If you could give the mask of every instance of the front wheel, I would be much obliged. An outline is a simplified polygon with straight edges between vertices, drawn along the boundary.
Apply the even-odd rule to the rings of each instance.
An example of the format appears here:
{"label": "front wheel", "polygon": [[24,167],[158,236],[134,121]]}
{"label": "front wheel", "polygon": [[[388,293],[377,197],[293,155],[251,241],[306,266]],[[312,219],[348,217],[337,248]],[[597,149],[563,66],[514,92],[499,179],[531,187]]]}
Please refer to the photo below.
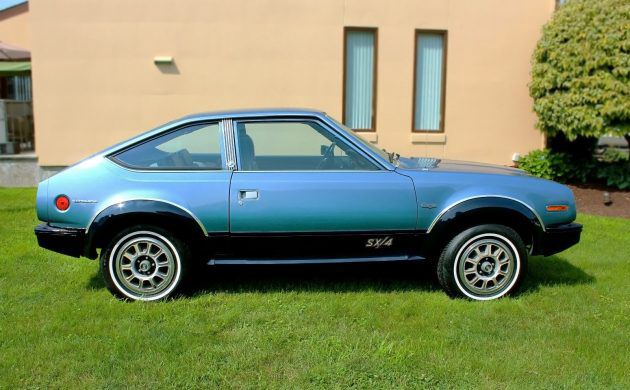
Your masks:
{"label": "front wheel", "polygon": [[439,259],[437,267],[438,278],[445,291],[452,297],[465,297],[475,300],[489,300],[499,298],[517,289],[526,272],[527,264],[527,250],[522,240],[516,231],[506,226],[489,224],[470,228],[458,234],[444,249]]}
{"label": "front wheel", "polygon": [[189,258],[189,252],[187,248],[181,241],[164,229],[152,226],[136,226],[124,230],[113,238],[109,246],[101,252],[101,272],[108,288],[115,296],[123,299],[145,301],[159,300],[172,296],[181,284],[186,270],[186,263]]}

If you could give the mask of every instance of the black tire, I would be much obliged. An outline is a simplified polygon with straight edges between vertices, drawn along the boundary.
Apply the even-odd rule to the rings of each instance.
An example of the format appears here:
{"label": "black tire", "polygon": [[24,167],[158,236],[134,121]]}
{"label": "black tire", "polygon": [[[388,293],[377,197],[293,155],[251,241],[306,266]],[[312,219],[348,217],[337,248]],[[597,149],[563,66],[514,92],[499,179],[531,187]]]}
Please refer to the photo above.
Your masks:
{"label": "black tire", "polygon": [[101,251],[100,262],[100,269],[108,290],[116,297],[124,300],[145,301],[163,300],[174,296],[180,291],[189,272],[189,264],[191,264],[191,251],[177,236],[162,228],[150,225],[136,225],[123,230],[114,237],[106,248]]}
{"label": "black tire", "polygon": [[463,297],[475,300],[488,300],[500,298],[517,290],[527,271],[528,254],[524,243],[516,231],[504,225],[487,224],[477,226],[464,230],[453,238],[442,251],[437,264],[437,274],[439,282],[448,295],[452,297]]}

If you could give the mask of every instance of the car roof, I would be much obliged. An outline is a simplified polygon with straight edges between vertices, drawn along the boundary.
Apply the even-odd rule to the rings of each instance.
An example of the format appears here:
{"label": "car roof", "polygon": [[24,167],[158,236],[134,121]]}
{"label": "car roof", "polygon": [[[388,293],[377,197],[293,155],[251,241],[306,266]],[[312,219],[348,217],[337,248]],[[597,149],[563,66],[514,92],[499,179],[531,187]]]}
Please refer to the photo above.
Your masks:
{"label": "car roof", "polygon": [[304,108],[253,108],[249,109],[230,110],[218,111],[214,111],[198,113],[185,116],[177,120],[178,121],[200,119],[213,119],[230,118],[253,117],[276,116],[316,116],[325,114],[325,112],[319,110]]}

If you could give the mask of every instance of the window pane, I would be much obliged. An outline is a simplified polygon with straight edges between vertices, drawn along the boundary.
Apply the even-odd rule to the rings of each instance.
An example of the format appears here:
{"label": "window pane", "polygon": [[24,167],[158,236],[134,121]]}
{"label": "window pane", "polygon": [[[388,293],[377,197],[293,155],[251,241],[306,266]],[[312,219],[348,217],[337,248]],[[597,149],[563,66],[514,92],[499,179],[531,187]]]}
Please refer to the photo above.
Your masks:
{"label": "window pane", "polygon": [[22,75],[20,76],[13,76],[7,78],[8,84],[8,88],[7,95],[8,99],[23,101],[28,101],[32,100],[31,83],[31,75]]}
{"label": "window pane", "polygon": [[346,33],[345,73],[346,77],[345,84],[345,124],[351,128],[356,129],[373,129],[374,67],[375,33],[372,31],[357,31],[347,30]]}
{"label": "window pane", "polygon": [[115,158],[126,165],[137,168],[150,169],[222,169],[221,138],[218,123],[190,126],[162,136],[127,150],[115,156]]}
{"label": "window pane", "polygon": [[324,128],[315,122],[263,122],[238,122],[237,127],[238,147],[240,170],[247,170],[273,171],[280,170],[373,170],[378,168],[372,163],[346,144],[337,139]]}
{"label": "window pane", "polygon": [[416,75],[415,96],[414,119],[414,129],[419,130],[433,130],[437,131],[441,130],[442,95],[443,62],[444,40],[442,34],[434,33],[421,33],[416,36]]}

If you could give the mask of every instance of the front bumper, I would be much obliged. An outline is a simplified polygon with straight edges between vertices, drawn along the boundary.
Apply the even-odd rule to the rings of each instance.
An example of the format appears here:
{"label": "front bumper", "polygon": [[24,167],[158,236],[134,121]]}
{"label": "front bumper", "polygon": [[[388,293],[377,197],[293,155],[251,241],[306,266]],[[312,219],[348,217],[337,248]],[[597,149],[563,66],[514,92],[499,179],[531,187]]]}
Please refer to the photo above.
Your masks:
{"label": "front bumper", "polygon": [[582,225],[573,223],[550,227],[542,234],[540,246],[541,246],[541,252],[545,257],[565,250],[579,242],[582,229]]}
{"label": "front bumper", "polygon": [[45,223],[41,223],[35,229],[35,234],[37,238],[39,246],[46,249],[63,254],[75,257],[79,257],[83,254],[85,239],[84,229],[61,228],[51,226]]}

